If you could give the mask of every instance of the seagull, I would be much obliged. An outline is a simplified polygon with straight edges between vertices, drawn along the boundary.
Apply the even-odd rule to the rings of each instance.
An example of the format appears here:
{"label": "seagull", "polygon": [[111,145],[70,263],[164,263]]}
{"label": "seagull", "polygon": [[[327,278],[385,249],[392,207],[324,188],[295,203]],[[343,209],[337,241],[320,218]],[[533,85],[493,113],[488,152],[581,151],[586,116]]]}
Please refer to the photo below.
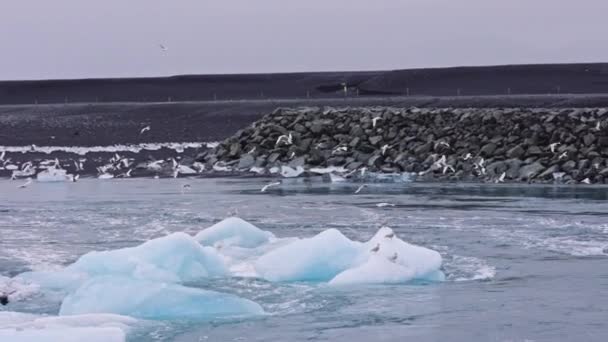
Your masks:
{"label": "seagull", "polygon": [[26,183],[23,184],[18,186],[18,188],[25,188],[31,184],[32,183],[32,179],[31,178],[27,178],[27,179]]}
{"label": "seagull", "polygon": [[385,235],[385,238],[390,239],[394,238],[395,236],[395,234],[392,230],[389,234]]}
{"label": "seagull", "polygon": [[569,152],[565,151],[560,155],[559,154],[558,160],[561,160],[567,157],[568,153]]}
{"label": "seagull", "polygon": [[32,150],[30,151],[36,151],[37,146],[34,144],[32,144],[30,149]]}
{"label": "seagull", "polygon": [[0,161],[4,161],[5,155],[6,155],[6,151],[2,151],[2,153],[0,155]]}
{"label": "seagull", "polygon": [[164,52],[166,52],[168,50],[163,44],[159,44],[160,49]]}
{"label": "seagull", "polygon": [[348,147],[344,146],[338,146],[340,147],[336,147],[332,152],[332,154],[334,154],[340,152],[346,152],[348,151]]}
{"label": "seagull", "polygon": [[367,169],[368,168],[364,167],[360,169],[360,174],[362,178],[365,174],[367,170]]}
{"label": "seagull", "polygon": [[595,129],[596,131],[600,131],[601,129],[601,121],[598,120],[596,124]]}
{"label": "seagull", "polygon": [[377,121],[383,119],[380,117],[374,117],[372,120],[372,124],[373,128],[375,128],[377,123]]}
{"label": "seagull", "polygon": [[274,183],[270,183],[264,186],[261,190],[261,192],[266,192],[267,189],[271,187],[280,185],[282,183],[280,182],[272,182]]}
{"label": "seagull", "polygon": [[448,148],[452,147],[450,145],[450,144],[444,141],[439,141],[437,142],[436,142],[434,147],[436,150],[438,146],[444,146]]}
{"label": "seagull", "polygon": [[386,151],[390,146],[387,144],[385,144],[385,145],[381,147],[382,156],[383,155],[385,155]]}
{"label": "seagull", "polygon": [[565,176],[565,172],[554,172],[552,175],[554,180],[556,181],[560,180]]}
{"label": "seagull", "polygon": [[551,144],[550,143],[549,147],[552,153],[555,153],[555,148],[559,145],[561,144],[558,142],[556,142]]}
{"label": "seagull", "polygon": [[[282,142],[283,142],[287,145],[292,145],[293,141],[292,135],[290,132],[289,135],[283,135],[279,136],[275,144],[275,146],[277,146]],[[286,142],[283,141],[287,140],[286,141]]]}
{"label": "seagull", "polygon": [[150,126],[147,126],[143,128],[140,130],[140,135],[151,129]]}
{"label": "seagull", "polygon": [[364,184],[360,186],[359,186],[355,192],[355,194],[358,194],[362,189],[368,187],[366,186],[368,185]]}
{"label": "seagull", "polygon": [[449,170],[453,173],[455,172],[455,168],[454,170],[453,166],[446,164],[444,164],[442,172],[444,174]]}
{"label": "seagull", "polygon": [[255,152],[256,148],[256,146],[255,146],[248,152],[246,153],[249,154],[253,154]]}
{"label": "seagull", "polygon": [[506,175],[506,172],[503,172],[495,181],[495,183],[503,183]]}
{"label": "seagull", "polygon": [[378,252],[380,248],[380,244],[378,242],[375,247],[370,250],[371,252],[376,253]]}
{"label": "seagull", "polygon": [[77,182],[79,179],[80,175],[78,174],[76,174],[72,179],[73,182]]}
{"label": "seagull", "polygon": [[394,263],[397,261],[398,255],[396,251],[392,256],[388,258],[388,260]]}
{"label": "seagull", "polygon": [[586,184],[591,184],[591,182],[589,178],[585,178],[585,179],[580,182]]}

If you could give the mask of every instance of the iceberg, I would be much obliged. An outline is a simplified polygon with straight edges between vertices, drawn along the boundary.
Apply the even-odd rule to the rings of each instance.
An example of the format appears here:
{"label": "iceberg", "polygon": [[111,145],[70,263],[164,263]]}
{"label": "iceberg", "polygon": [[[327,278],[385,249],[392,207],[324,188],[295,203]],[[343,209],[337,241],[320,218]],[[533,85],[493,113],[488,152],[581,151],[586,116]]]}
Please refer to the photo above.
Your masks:
{"label": "iceberg", "polygon": [[390,228],[382,227],[369,242],[362,243],[350,240],[335,229],[329,229],[311,238],[299,240],[270,251],[256,260],[254,266],[256,273],[261,277],[270,281],[313,281],[328,282],[332,285],[359,284],[383,284],[406,283],[413,280],[442,281],[446,278],[440,270],[442,263],[442,258],[439,253],[433,250],[410,244],[398,238]]}
{"label": "iceberg", "polygon": [[44,341],[59,341],[78,342],[82,341],[107,342],[121,342],[126,340],[126,334],[132,326],[138,321],[134,318],[109,314],[82,315],[61,317],[55,316],[42,316],[13,312],[0,312],[0,341]]}
{"label": "iceberg", "polygon": [[50,167],[42,171],[37,174],[36,178],[38,182],[57,182],[72,181],[74,176],[67,174],[67,170],[59,169],[54,167]]}
{"label": "iceberg", "polygon": [[257,303],[234,295],[165,283],[153,282],[122,277],[104,276],[106,277],[95,277],[87,281],[77,290],[63,300],[60,310],[60,315],[71,315],[91,313],[111,313],[146,319],[164,320],[179,319],[195,319],[200,320],[261,315],[265,312]]}
{"label": "iceberg", "polygon": [[66,271],[86,274],[90,276],[111,275],[120,275],[134,278],[167,282],[188,282],[195,281],[210,277],[224,276],[227,272],[223,259],[213,248],[201,246],[198,242],[189,235],[184,233],[176,233],[148,241],[138,246],[134,247],[115,250],[98,252],[91,252],[82,256],[73,264],[67,267]]}
{"label": "iceberg", "polygon": [[351,241],[336,229],[328,229],[311,238],[299,240],[273,250],[260,257],[255,263],[254,268],[261,277],[270,281],[329,281],[337,274],[353,266],[360,255],[361,243]]}
{"label": "iceberg", "polygon": [[201,244],[207,246],[236,246],[246,248],[254,248],[267,243],[276,237],[272,233],[262,230],[248,222],[237,217],[230,217],[219,222],[210,227],[203,230],[195,236],[195,240]]}
{"label": "iceberg", "polygon": [[28,329],[0,329],[0,341],[21,342],[54,342],[58,341],[67,342],[80,342],[84,341],[91,342],[126,342],[126,334],[121,330],[117,328],[104,328],[90,327],[88,328],[50,328],[40,329],[36,328]]}
{"label": "iceberg", "polygon": [[386,258],[378,255],[373,255],[366,262],[359,266],[348,269],[339,274],[328,283],[331,285],[348,285],[371,284],[392,284],[405,283],[415,278],[415,272],[411,269],[390,261]]}

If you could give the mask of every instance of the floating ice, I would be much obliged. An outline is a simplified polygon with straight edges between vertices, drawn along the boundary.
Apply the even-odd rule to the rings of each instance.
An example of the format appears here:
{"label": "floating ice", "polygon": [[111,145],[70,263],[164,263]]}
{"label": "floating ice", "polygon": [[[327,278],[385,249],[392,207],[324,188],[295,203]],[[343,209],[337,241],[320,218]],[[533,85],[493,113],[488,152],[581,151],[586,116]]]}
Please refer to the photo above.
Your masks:
{"label": "floating ice", "polygon": [[343,167],[329,166],[331,167],[327,167],[321,168],[320,167],[312,168],[309,170],[311,173],[320,174],[329,174],[336,173],[338,174],[347,172],[348,170]]}
{"label": "floating ice", "polygon": [[445,278],[440,269],[442,262],[441,255],[437,252],[423,247],[412,245],[396,237],[390,228],[382,227],[370,241],[363,243],[350,240],[335,229],[329,229],[311,238],[296,241],[271,251],[260,257],[255,263],[255,269],[260,277],[273,281],[329,281],[333,284],[394,283],[404,283],[415,279],[435,281],[441,281]]}
{"label": "floating ice", "polygon": [[68,271],[85,273],[92,276],[97,275],[119,275],[132,277],[138,279],[156,280],[170,282],[185,282],[199,280],[206,277],[223,276],[227,271],[222,259],[213,248],[200,246],[191,236],[184,233],[175,233],[170,235],[148,241],[139,246],[109,251],[97,252],[91,252],[83,256],[67,268]]}
{"label": "floating ice", "polygon": [[288,166],[281,166],[281,170],[280,172],[283,177],[288,178],[294,178],[300,176],[305,171],[303,167],[299,166],[295,169],[292,168]]}
{"label": "floating ice", "polygon": [[255,269],[261,277],[271,281],[327,281],[331,279],[337,274],[353,266],[360,253],[360,243],[351,241],[336,229],[328,229],[311,238],[299,240],[269,252],[258,259],[255,264]]}
{"label": "floating ice", "polygon": [[138,321],[134,318],[109,314],[82,315],[61,317],[53,316],[41,316],[12,312],[0,312],[0,341],[34,341],[38,342],[45,341],[72,341],[76,342],[85,341],[95,341],[104,342],[125,341],[128,330]]}
{"label": "floating ice", "polygon": [[373,253],[388,258],[397,256],[395,263],[411,269],[414,273],[414,279],[437,280],[443,280],[444,277],[440,270],[442,263],[442,258],[439,252],[423,247],[410,244],[397,237],[391,228],[383,227],[364,245],[365,250],[363,252],[368,253],[377,246],[379,246],[378,252]]}
{"label": "floating ice", "polygon": [[89,313],[112,313],[147,319],[209,319],[261,315],[265,313],[257,303],[229,294],[181,286],[181,285],[136,280],[131,278],[115,277],[95,277],[86,282],[76,291],[65,298],[60,309],[60,315],[69,315]]}
{"label": "floating ice", "polygon": [[36,284],[31,283],[19,278],[13,278],[13,279],[0,276],[0,296],[6,296],[9,302],[10,303],[19,301],[24,300],[33,296],[39,292],[40,287]]}
{"label": "floating ice", "polygon": [[405,283],[414,279],[415,273],[413,269],[401,265],[390,261],[385,256],[372,255],[368,261],[359,266],[346,270],[335,277],[330,281],[330,285],[350,285],[380,283],[388,284]]}
{"label": "floating ice", "polygon": [[271,233],[262,230],[248,222],[236,217],[230,217],[209,227],[198,233],[194,239],[203,245],[210,246],[216,245],[223,246],[237,246],[247,248],[257,247],[268,242],[276,237]]}
{"label": "floating ice", "polygon": [[68,175],[66,170],[60,169],[53,167],[49,167],[49,168],[38,173],[36,177],[38,182],[57,182],[72,181],[72,175]]}

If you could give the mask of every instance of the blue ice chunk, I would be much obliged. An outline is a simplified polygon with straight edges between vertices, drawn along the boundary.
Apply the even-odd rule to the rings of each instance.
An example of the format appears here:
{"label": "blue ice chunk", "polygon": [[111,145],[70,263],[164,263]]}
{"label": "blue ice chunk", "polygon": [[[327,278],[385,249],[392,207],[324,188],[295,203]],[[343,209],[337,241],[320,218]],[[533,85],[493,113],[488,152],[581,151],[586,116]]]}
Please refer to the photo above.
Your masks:
{"label": "blue ice chunk", "polygon": [[356,262],[360,253],[361,243],[351,241],[336,229],[328,229],[311,238],[299,240],[273,250],[262,256],[256,261],[254,267],[260,276],[270,281],[328,281],[341,272],[353,266]]}
{"label": "blue ice chunk", "polygon": [[234,246],[248,248],[254,248],[266,243],[275,238],[272,233],[262,230],[248,222],[236,217],[230,217],[198,233],[194,238],[200,243],[207,246],[219,245],[226,246]]}
{"label": "blue ice chunk", "polygon": [[91,252],[82,256],[73,264],[65,269],[69,272],[84,273],[90,276],[109,275],[119,275],[139,279],[154,280],[166,282],[186,282],[199,280],[207,277],[224,276],[227,272],[223,259],[213,248],[202,246],[188,234],[182,233],[176,233],[148,241],[135,247],[99,252]]}
{"label": "blue ice chunk", "polygon": [[122,277],[105,276],[91,278],[73,293],[69,295],[63,300],[59,315],[72,315],[92,313],[110,313],[124,315],[144,319],[167,320],[184,319],[201,320],[262,315],[264,311],[261,306],[254,302],[234,295],[173,284],[148,281]]}

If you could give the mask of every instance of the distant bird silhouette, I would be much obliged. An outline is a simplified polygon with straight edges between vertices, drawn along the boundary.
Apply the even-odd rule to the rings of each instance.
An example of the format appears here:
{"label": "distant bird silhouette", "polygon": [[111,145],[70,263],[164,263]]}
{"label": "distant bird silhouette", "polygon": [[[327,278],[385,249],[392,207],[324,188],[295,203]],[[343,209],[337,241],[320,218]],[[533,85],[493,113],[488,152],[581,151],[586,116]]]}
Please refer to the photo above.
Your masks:
{"label": "distant bird silhouette", "polygon": [[151,129],[150,126],[147,126],[143,128],[140,130],[140,135]]}
{"label": "distant bird silhouette", "polygon": [[396,262],[398,258],[398,254],[395,252],[392,256],[388,258],[388,260],[394,263]]}
{"label": "distant bird silhouette", "polygon": [[378,242],[375,247],[371,249],[371,252],[376,253],[378,252],[380,248],[380,244]]}
{"label": "distant bird silhouette", "polygon": [[160,49],[164,52],[168,51],[167,46],[166,48],[163,44],[159,44]]}

